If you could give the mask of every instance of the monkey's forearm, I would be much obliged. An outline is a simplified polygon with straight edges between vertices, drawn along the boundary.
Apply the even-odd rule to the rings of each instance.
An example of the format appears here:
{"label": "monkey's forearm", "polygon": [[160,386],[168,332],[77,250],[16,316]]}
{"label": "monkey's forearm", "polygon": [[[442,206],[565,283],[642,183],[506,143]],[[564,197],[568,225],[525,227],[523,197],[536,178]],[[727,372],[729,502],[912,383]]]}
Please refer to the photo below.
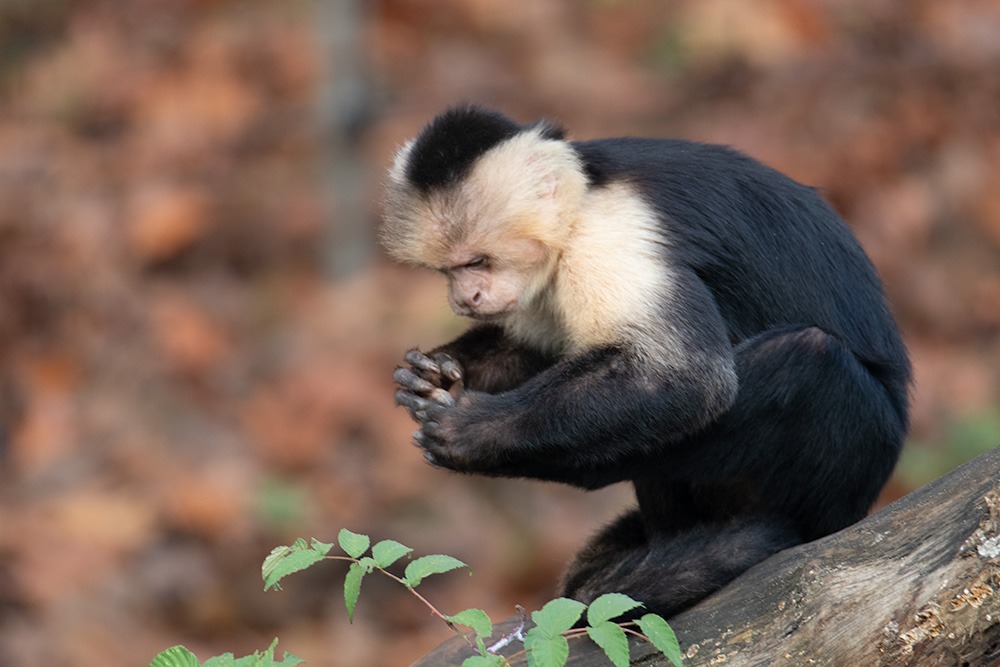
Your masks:
{"label": "monkey's forearm", "polygon": [[679,440],[700,426],[703,414],[719,414],[726,406],[708,404],[719,400],[709,386],[687,377],[675,382],[665,376],[651,384],[649,377],[637,377],[620,351],[602,350],[581,359],[565,361],[537,375],[516,390],[497,395],[466,391],[455,407],[429,419],[418,442],[427,451],[432,462],[455,470],[500,476],[525,477],[566,482],[592,489],[633,476],[640,461],[646,467],[652,459],[669,456],[669,441]]}
{"label": "monkey's forearm", "polygon": [[493,325],[485,325],[472,328],[455,340],[432,350],[431,355],[441,353],[449,355],[457,360],[462,370],[464,388],[491,393],[498,393],[515,388],[554,363],[554,359],[536,351],[518,345],[509,339],[500,327]]}

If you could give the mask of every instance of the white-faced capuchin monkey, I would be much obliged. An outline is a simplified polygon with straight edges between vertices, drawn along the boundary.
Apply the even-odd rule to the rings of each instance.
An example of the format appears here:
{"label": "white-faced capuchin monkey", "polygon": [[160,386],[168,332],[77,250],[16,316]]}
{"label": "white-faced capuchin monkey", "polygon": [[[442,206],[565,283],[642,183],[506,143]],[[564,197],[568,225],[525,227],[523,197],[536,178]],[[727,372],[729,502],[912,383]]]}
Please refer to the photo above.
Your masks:
{"label": "white-faced capuchin monkey", "polygon": [[778,550],[834,532],[864,517],[893,468],[907,428],[909,361],[875,270],[844,222],[812,189],[728,148],[684,141],[632,138],[569,142],[561,128],[545,122],[521,126],[498,112],[462,106],[443,113],[401,149],[389,174],[382,239],[393,258],[441,272],[447,279],[450,306],[474,322],[462,337],[426,353],[411,349],[395,376],[398,400],[420,425],[414,437],[430,464],[460,472],[556,481],[591,489],[626,480],[633,482],[639,506],[604,529],[578,554],[562,580],[560,594],[587,602],[605,592],[623,592],[667,617],[699,600]]}

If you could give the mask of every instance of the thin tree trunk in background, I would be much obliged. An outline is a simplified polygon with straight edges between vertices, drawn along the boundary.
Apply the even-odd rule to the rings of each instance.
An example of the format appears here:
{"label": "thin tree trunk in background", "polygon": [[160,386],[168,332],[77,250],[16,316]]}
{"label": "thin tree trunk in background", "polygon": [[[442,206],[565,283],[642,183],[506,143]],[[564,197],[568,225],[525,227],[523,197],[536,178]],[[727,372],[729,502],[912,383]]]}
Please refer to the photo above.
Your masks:
{"label": "thin tree trunk in background", "polygon": [[317,95],[317,119],[320,142],[320,182],[324,189],[329,219],[321,257],[326,274],[331,280],[350,277],[370,264],[375,253],[374,235],[369,215],[367,183],[369,167],[360,143],[360,135],[370,110],[371,93],[365,71],[362,39],[364,24],[364,0],[316,0],[316,30],[325,65],[325,77]]}

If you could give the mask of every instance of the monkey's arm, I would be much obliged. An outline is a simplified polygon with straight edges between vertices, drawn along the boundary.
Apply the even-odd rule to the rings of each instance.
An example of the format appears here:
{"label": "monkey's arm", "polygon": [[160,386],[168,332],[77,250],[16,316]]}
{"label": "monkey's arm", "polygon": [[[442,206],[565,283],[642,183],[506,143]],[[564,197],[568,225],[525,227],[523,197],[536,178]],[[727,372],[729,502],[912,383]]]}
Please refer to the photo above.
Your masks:
{"label": "monkey's arm", "polygon": [[495,395],[466,390],[452,407],[429,399],[415,411],[422,428],[415,436],[432,464],[464,472],[559,481],[593,489],[634,476],[637,469],[670,454],[663,444],[683,439],[727,407],[732,392],[704,380],[713,370],[667,373],[655,378],[639,374],[628,350],[605,348],[556,364],[514,390]]}
{"label": "monkey's arm", "polygon": [[634,476],[635,471],[669,455],[669,443],[679,441],[713,420],[732,404],[737,387],[732,351],[723,321],[706,287],[694,278],[674,295],[661,335],[664,342],[661,359],[654,359],[631,343],[593,349],[551,365],[513,389],[494,394],[471,390],[460,394],[454,406],[418,396],[404,388],[396,395],[399,403],[409,408],[422,427],[415,436],[431,463],[459,471],[502,476],[524,476],[594,488]]}

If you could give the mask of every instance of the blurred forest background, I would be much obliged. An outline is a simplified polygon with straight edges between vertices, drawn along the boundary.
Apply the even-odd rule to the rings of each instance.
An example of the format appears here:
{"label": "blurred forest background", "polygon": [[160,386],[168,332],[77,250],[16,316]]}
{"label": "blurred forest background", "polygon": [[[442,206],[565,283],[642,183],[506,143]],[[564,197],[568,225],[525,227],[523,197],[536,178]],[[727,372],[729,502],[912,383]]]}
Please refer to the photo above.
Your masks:
{"label": "blurred forest background", "polygon": [[448,312],[440,279],[389,265],[373,243],[381,178],[394,150],[447,104],[466,100],[499,106],[524,122],[545,116],[565,124],[575,138],[628,134],[681,137],[730,144],[824,191],[853,227],[883,276],[916,365],[912,433],[906,455],[883,500],[896,498],[1000,441],[1000,2],[992,0],[538,0],[519,4],[503,0],[0,0],[0,665],[142,665],[166,646],[182,642],[200,656],[264,649],[272,638],[316,666],[406,665],[450,633],[394,584],[367,578],[353,627],[341,606],[342,567],[332,563],[289,580],[284,592],[262,592],[259,564],[271,548],[301,535],[331,540],[342,527],[464,559],[475,571],[430,579],[426,592],[446,613],[477,605],[499,618],[548,599],[562,565],[584,538],[631,501],[624,488],[585,492],[532,482],[467,478],[430,469],[409,442],[413,425],[392,403],[391,371],[407,347],[436,345],[464,327]]}

